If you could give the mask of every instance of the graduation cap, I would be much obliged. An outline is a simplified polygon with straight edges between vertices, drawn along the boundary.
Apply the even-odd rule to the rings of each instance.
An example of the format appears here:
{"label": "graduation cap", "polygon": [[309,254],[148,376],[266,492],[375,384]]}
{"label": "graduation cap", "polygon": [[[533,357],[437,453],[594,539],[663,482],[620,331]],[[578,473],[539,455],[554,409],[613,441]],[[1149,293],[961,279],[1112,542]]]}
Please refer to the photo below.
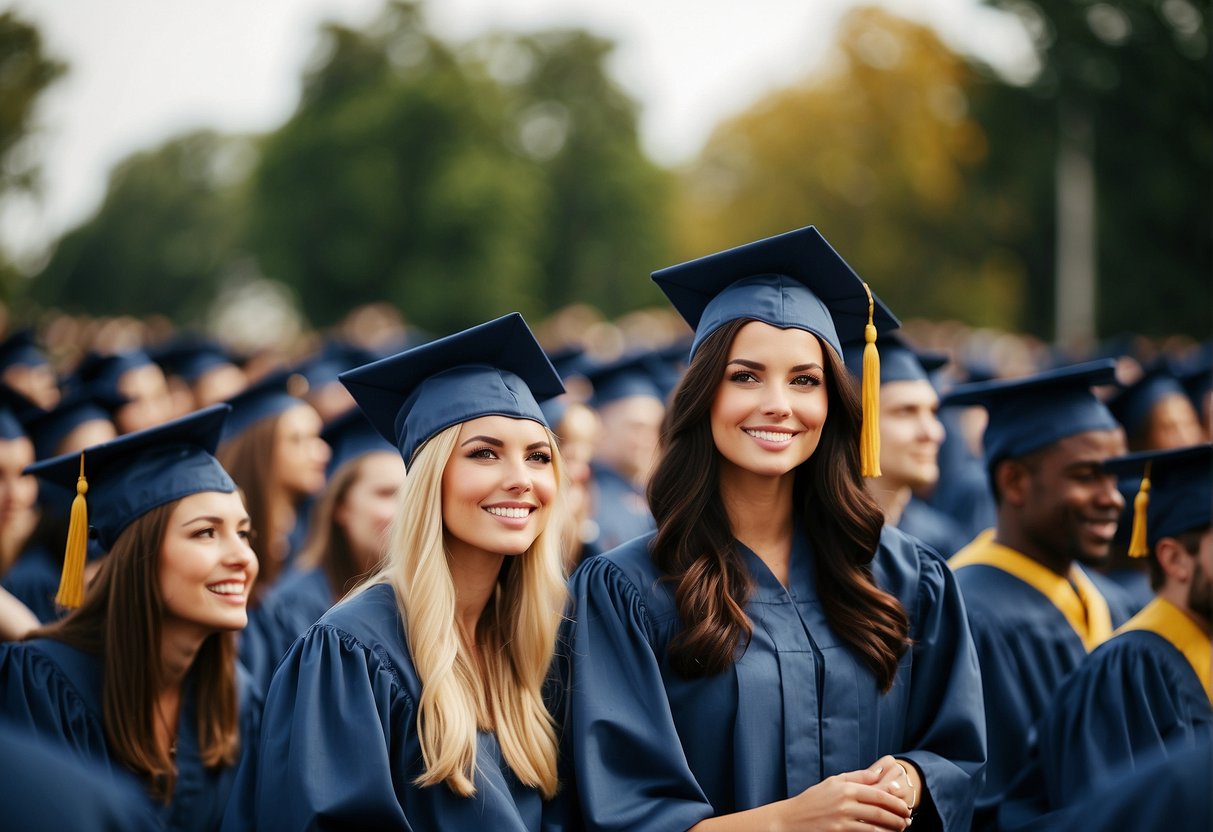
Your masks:
{"label": "graduation cap", "polygon": [[538,403],[564,393],[561,380],[519,313],[511,314],[340,374],[340,379],[377,431],[397,448],[408,466],[419,446],[446,428],[487,414],[528,419],[547,425]]}
{"label": "graduation cap", "polygon": [[0,371],[15,366],[37,367],[47,365],[49,362],[37,344],[33,332],[29,329],[21,329],[11,334],[0,343]]}
{"label": "graduation cap", "polygon": [[81,425],[94,421],[113,422],[113,412],[129,402],[128,398],[112,388],[97,388],[86,386],[73,388],[53,409],[34,414],[25,420],[25,429],[35,445],[35,458],[43,459],[56,455],[60,445],[71,432]]}
{"label": "graduation cap", "polygon": [[1146,556],[1159,539],[1210,526],[1213,510],[1213,445],[1206,443],[1184,448],[1136,453],[1110,459],[1103,463],[1104,469],[1119,476],[1141,476],[1141,484],[1134,502],[1134,516],[1130,542],[1129,555],[1136,557]]}
{"label": "graduation cap", "polygon": [[342,341],[331,340],[326,342],[320,351],[296,366],[293,371],[302,376],[307,382],[309,390],[315,390],[327,384],[337,381],[340,373],[372,362],[382,357],[382,353]]}
{"label": "graduation cap", "polygon": [[289,384],[293,374],[288,371],[282,370],[271,373],[227,401],[231,408],[231,414],[224,425],[222,442],[226,443],[238,436],[258,422],[285,412],[304,402],[290,393]]}
{"label": "graduation cap", "polygon": [[[950,358],[943,352],[918,351],[895,332],[882,337],[880,349],[880,384],[898,381],[930,381],[930,374],[947,364]],[[857,380],[861,380],[863,372],[863,352],[865,344],[861,341],[844,342],[844,359],[848,369]]]}
{"label": "graduation cap", "polygon": [[1185,363],[1178,373],[1178,378],[1197,411],[1203,418],[1204,410],[1203,399],[1213,387],[1213,342],[1205,342],[1194,356]]}
{"label": "graduation cap", "polygon": [[85,449],[34,463],[25,470],[58,487],[76,490],[76,496],[72,504],[63,574],[56,602],[67,607],[78,607],[83,600],[83,573],[89,521],[103,550],[109,550],[123,530],[149,510],[195,493],[214,491],[232,493],[237,487],[213,455],[230,408],[226,405],[216,405],[170,422]]}
{"label": "graduation cap", "polygon": [[1152,364],[1137,381],[1121,389],[1118,393],[1107,400],[1107,406],[1114,416],[1125,429],[1130,437],[1137,436],[1147,427],[1151,411],[1156,404],[1173,396],[1188,398],[1169,361],[1163,359]]}
{"label": "graduation cap", "polygon": [[12,440],[29,437],[25,424],[46,412],[20,393],[6,385],[0,383],[0,440]]}
{"label": "graduation cap", "polygon": [[898,328],[899,321],[815,228],[809,226],[654,272],[651,276],[695,333],[691,348],[692,357],[705,338],[731,320],[753,319],[781,328],[800,328],[822,338],[842,358],[842,341],[865,341],[864,378],[869,381],[862,385],[863,423],[861,442],[861,465],[864,476],[879,476],[879,427],[878,420],[879,358],[875,344],[878,333]]}
{"label": "graduation cap", "polygon": [[663,392],[652,373],[651,358],[647,353],[633,353],[609,362],[590,366],[585,374],[594,389],[590,402],[593,407],[598,408],[615,401],[636,396],[645,396],[664,402]]}
{"label": "graduation cap", "polygon": [[94,352],[88,353],[75,370],[72,387],[88,387],[95,391],[108,391],[117,392],[120,379],[127,372],[154,363],[146,352],[139,350],[131,350],[126,352],[104,355]]}
{"label": "graduation cap", "polygon": [[353,408],[335,419],[323,428],[320,436],[330,447],[332,452],[326,468],[326,477],[331,479],[334,473],[348,462],[369,453],[385,451],[395,453],[397,450],[394,444],[387,441],[368,420],[365,414],[357,408]]}
{"label": "graduation cap", "polygon": [[185,334],[173,339],[152,352],[151,356],[165,372],[183,379],[186,383],[192,385],[208,371],[218,368],[237,364],[236,359],[216,340],[202,336]]}
{"label": "graduation cap", "polygon": [[983,440],[985,461],[988,471],[1001,459],[1019,457],[1069,436],[1090,431],[1119,429],[1119,425],[1106,406],[1092,394],[1090,387],[1115,383],[1115,361],[1102,360],[1047,371],[1025,378],[959,385],[943,397],[942,403],[949,405],[980,405],[987,409],[989,417]]}

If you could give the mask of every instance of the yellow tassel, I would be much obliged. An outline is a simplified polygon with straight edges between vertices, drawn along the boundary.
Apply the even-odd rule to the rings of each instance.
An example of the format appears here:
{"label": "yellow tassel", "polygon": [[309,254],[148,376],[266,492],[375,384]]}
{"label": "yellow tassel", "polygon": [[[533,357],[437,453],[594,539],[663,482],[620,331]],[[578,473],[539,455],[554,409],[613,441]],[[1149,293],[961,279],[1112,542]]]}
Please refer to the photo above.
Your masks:
{"label": "yellow tassel", "polygon": [[861,438],[861,472],[864,477],[878,477],[882,474],[879,463],[880,453],[879,404],[880,370],[879,356],[876,345],[877,331],[873,322],[874,300],[869,287],[864,282],[864,288],[868,298],[868,322],[865,328],[861,390],[862,417]]}
{"label": "yellow tassel", "polygon": [[1134,512],[1128,553],[1130,557],[1138,558],[1148,556],[1150,552],[1147,541],[1147,513],[1149,501],[1150,481],[1150,463],[1147,462],[1138,492],[1134,499]]}
{"label": "yellow tassel", "polygon": [[74,609],[82,605],[84,594],[84,570],[86,557],[88,530],[87,506],[85,496],[88,486],[84,473],[84,454],[80,456],[80,473],[76,487],[77,494],[72,503],[62,576],[59,589],[55,601],[61,606]]}

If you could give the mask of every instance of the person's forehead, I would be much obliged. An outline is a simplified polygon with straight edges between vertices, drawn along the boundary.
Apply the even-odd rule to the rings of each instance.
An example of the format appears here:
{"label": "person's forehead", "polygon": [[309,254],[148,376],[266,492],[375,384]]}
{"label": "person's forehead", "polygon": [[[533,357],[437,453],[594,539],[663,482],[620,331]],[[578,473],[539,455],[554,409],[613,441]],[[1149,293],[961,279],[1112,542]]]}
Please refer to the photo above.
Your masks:
{"label": "person's forehead", "polygon": [[1125,453],[1126,447],[1123,431],[1118,429],[1079,432],[1062,438],[1042,450],[1042,456],[1047,459],[1065,464],[1083,461],[1101,462],[1105,459]]}
{"label": "person's forehead", "polygon": [[930,407],[938,406],[939,398],[937,392],[928,380],[903,380],[890,382],[881,385],[880,394],[882,406],[889,407],[912,405],[924,405]]}

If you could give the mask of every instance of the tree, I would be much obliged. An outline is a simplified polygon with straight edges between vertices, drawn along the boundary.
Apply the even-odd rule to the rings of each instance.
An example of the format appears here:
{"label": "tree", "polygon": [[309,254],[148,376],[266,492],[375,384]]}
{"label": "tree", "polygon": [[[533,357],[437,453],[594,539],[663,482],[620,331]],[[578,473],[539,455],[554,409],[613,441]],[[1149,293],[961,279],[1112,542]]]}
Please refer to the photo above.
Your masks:
{"label": "tree", "polygon": [[634,105],[606,77],[603,63],[611,45],[579,31],[492,36],[460,48],[444,42],[427,30],[419,5],[395,1],[365,32],[329,24],[324,30],[320,59],[305,79],[299,108],[283,127],[267,138],[253,182],[250,239],[266,273],[296,287],[312,320],[329,324],[354,304],[387,299],[415,323],[434,332],[450,331],[511,310],[540,315],[572,299],[589,297],[613,312],[653,298],[646,275],[664,246],[662,175],[638,150]]}
{"label": "tree", "polygon": [[718,128],[682,180],[679,244],[687,257],[813,223],[900,316],[955,317],[976,324],[1014,327],[1022,321],[1023,265],[1010,250],[991,244],[990,223],[1016,224],[1018,208],[974,187],[977,172],[988,160],[989,137],[970,112],[970,91],[978,77],[972,66],[944,46],[932,30],[872,7],[851,12],[840,25],[837,49],[829,62],[796,86],[773,93]]}
{"label": "tree", "polygon": [[[1019,172],[1038,185],[1029,189],[1029,222],[1017,245],[1032,274],[1033,298],[1029,324],[1036,333],[1049,334],[1053,311],[1051,292],[1041,291],[1052,282],[1055,209],[1051,174],[1060,112],[1076,112],[1089,124],[1096,185],[1098,295],[1097,320],[1101,335],[1135,332],[1158,336],[1180,332],[1207,339],[1213,325],[1209,275],[1213,272],[1213,191],[1213,100],[1208,61],[1208,6],[1183,0],[1100,0],[1096,2],[1008,0],[986,0],[1020,16],[1034,41],[1041,70],[1029,84],[997,90],[982,111],[1000,153],[1019,153]],[[1042,148],[1041,133],[1049,152],[1025,153],[1026,148]]]}
{"label": "tree", "polygon": [[248,256],[242,247],[244,183],[254,150],[249,139],[201,131],[178,137],[153,150],[137,153],[118,164],[110,175],[105,198],[95,217],[64,235],[44,270],[31,281],[30,291],[35,301],[70,311],[97,314],[166,314],[183,323],[202,320],[228,272]]}
{"label": "tree", "polygon": [[[66,69],[65,65],[45,54],[39,31],[8,10],[0,14],[0,200],[14,192],[28,192],[36,187],[38,170],[35,156],[29,141],[36,104],[42,94]],[[0,250],[0,284],[9,295],[16,279],[16,272]]]}

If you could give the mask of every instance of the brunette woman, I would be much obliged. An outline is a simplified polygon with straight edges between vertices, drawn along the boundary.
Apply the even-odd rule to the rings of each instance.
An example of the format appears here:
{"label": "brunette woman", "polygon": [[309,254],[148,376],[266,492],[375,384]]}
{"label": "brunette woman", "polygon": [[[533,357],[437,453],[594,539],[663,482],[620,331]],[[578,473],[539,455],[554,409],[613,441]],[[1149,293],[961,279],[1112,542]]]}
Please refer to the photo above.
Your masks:
{"label": "brunette woman", "polygon": [[514,314],[345,373],[341,378],[377,430],[396,445],[408,468],[383,567],[295,642],[279,665],[269,688],[255,774],[242,773],[242,795],[225,820],[227,828],[288,829],[538,830],[557,786],[555,726],[542,695],[564,599],[557,525],[548,521],[561,510],[560,456],[537,403],[564,389],[520,315]]}
{"label": "brunette woman", "polygon": [[332,450],[328,485],[311,513],[309,536],[298,558],[250,616],[250,623],[241,640],[241,660],[263,689],[267,686],[278,661],[297,637],[379,566],[386,549],[386,531],[396,508],[396,496],[406,473],[398,450],[377,432],[357,407],[325,428],[321,435]]}
{"label": "brunette woman", "polygon": [[[64,487],[78,479],[60,602],[80,608],[61,621],[33,632],[27,641],[0,646],[0,711],[46,738],[117,772],[128,771],[140,780],[165,829],[208,830],[218,827],[242,749],[255,730],[258,708],[236,659],[233,633],[245,627],[247,595],[257,574],[257,561],[249,544],[249,518],[233,481],[212,456],[228,408],[221,406],[110,442],[34,465],[31,471]],[[86,515],[109,554],[86,595],[82,589]]]}
{"label": "brunette woman", "polygon": [[263,379],[230,400],[232,414],[224,430],[217,456],[243,493],[253,525],[258,531],[257,551],[261,567],[261,576],[251,604],[256,607],[262,594],[270,588],[300,549],[307,530],[306,511],[310,500],[324,488],[326,465],[330,456],[329,448],[320,437],[322,422],[314,408],[292,394],[288,389],[289,373],[278,372]]}
{"label": "brunette woman", "polygon": [[[565,738],[586,826],[595,830],[904,829],[916,815],[916,828],[967,829],[985,742],[979,672],[960,597],[945,563],[934,552],[883,523],[880,509],[862,488],[860,397],[841,360],[840,338],[894,327],[896,320],[812,227],[657,272],[654,277],[695,331],[691,361],[664,425],[661,456],[647,491],[658,531],[583,563],[571,581],[576,616],[567,633],[571,677]],[[879,457],[871,444],[862,459],[870,467]]]}

